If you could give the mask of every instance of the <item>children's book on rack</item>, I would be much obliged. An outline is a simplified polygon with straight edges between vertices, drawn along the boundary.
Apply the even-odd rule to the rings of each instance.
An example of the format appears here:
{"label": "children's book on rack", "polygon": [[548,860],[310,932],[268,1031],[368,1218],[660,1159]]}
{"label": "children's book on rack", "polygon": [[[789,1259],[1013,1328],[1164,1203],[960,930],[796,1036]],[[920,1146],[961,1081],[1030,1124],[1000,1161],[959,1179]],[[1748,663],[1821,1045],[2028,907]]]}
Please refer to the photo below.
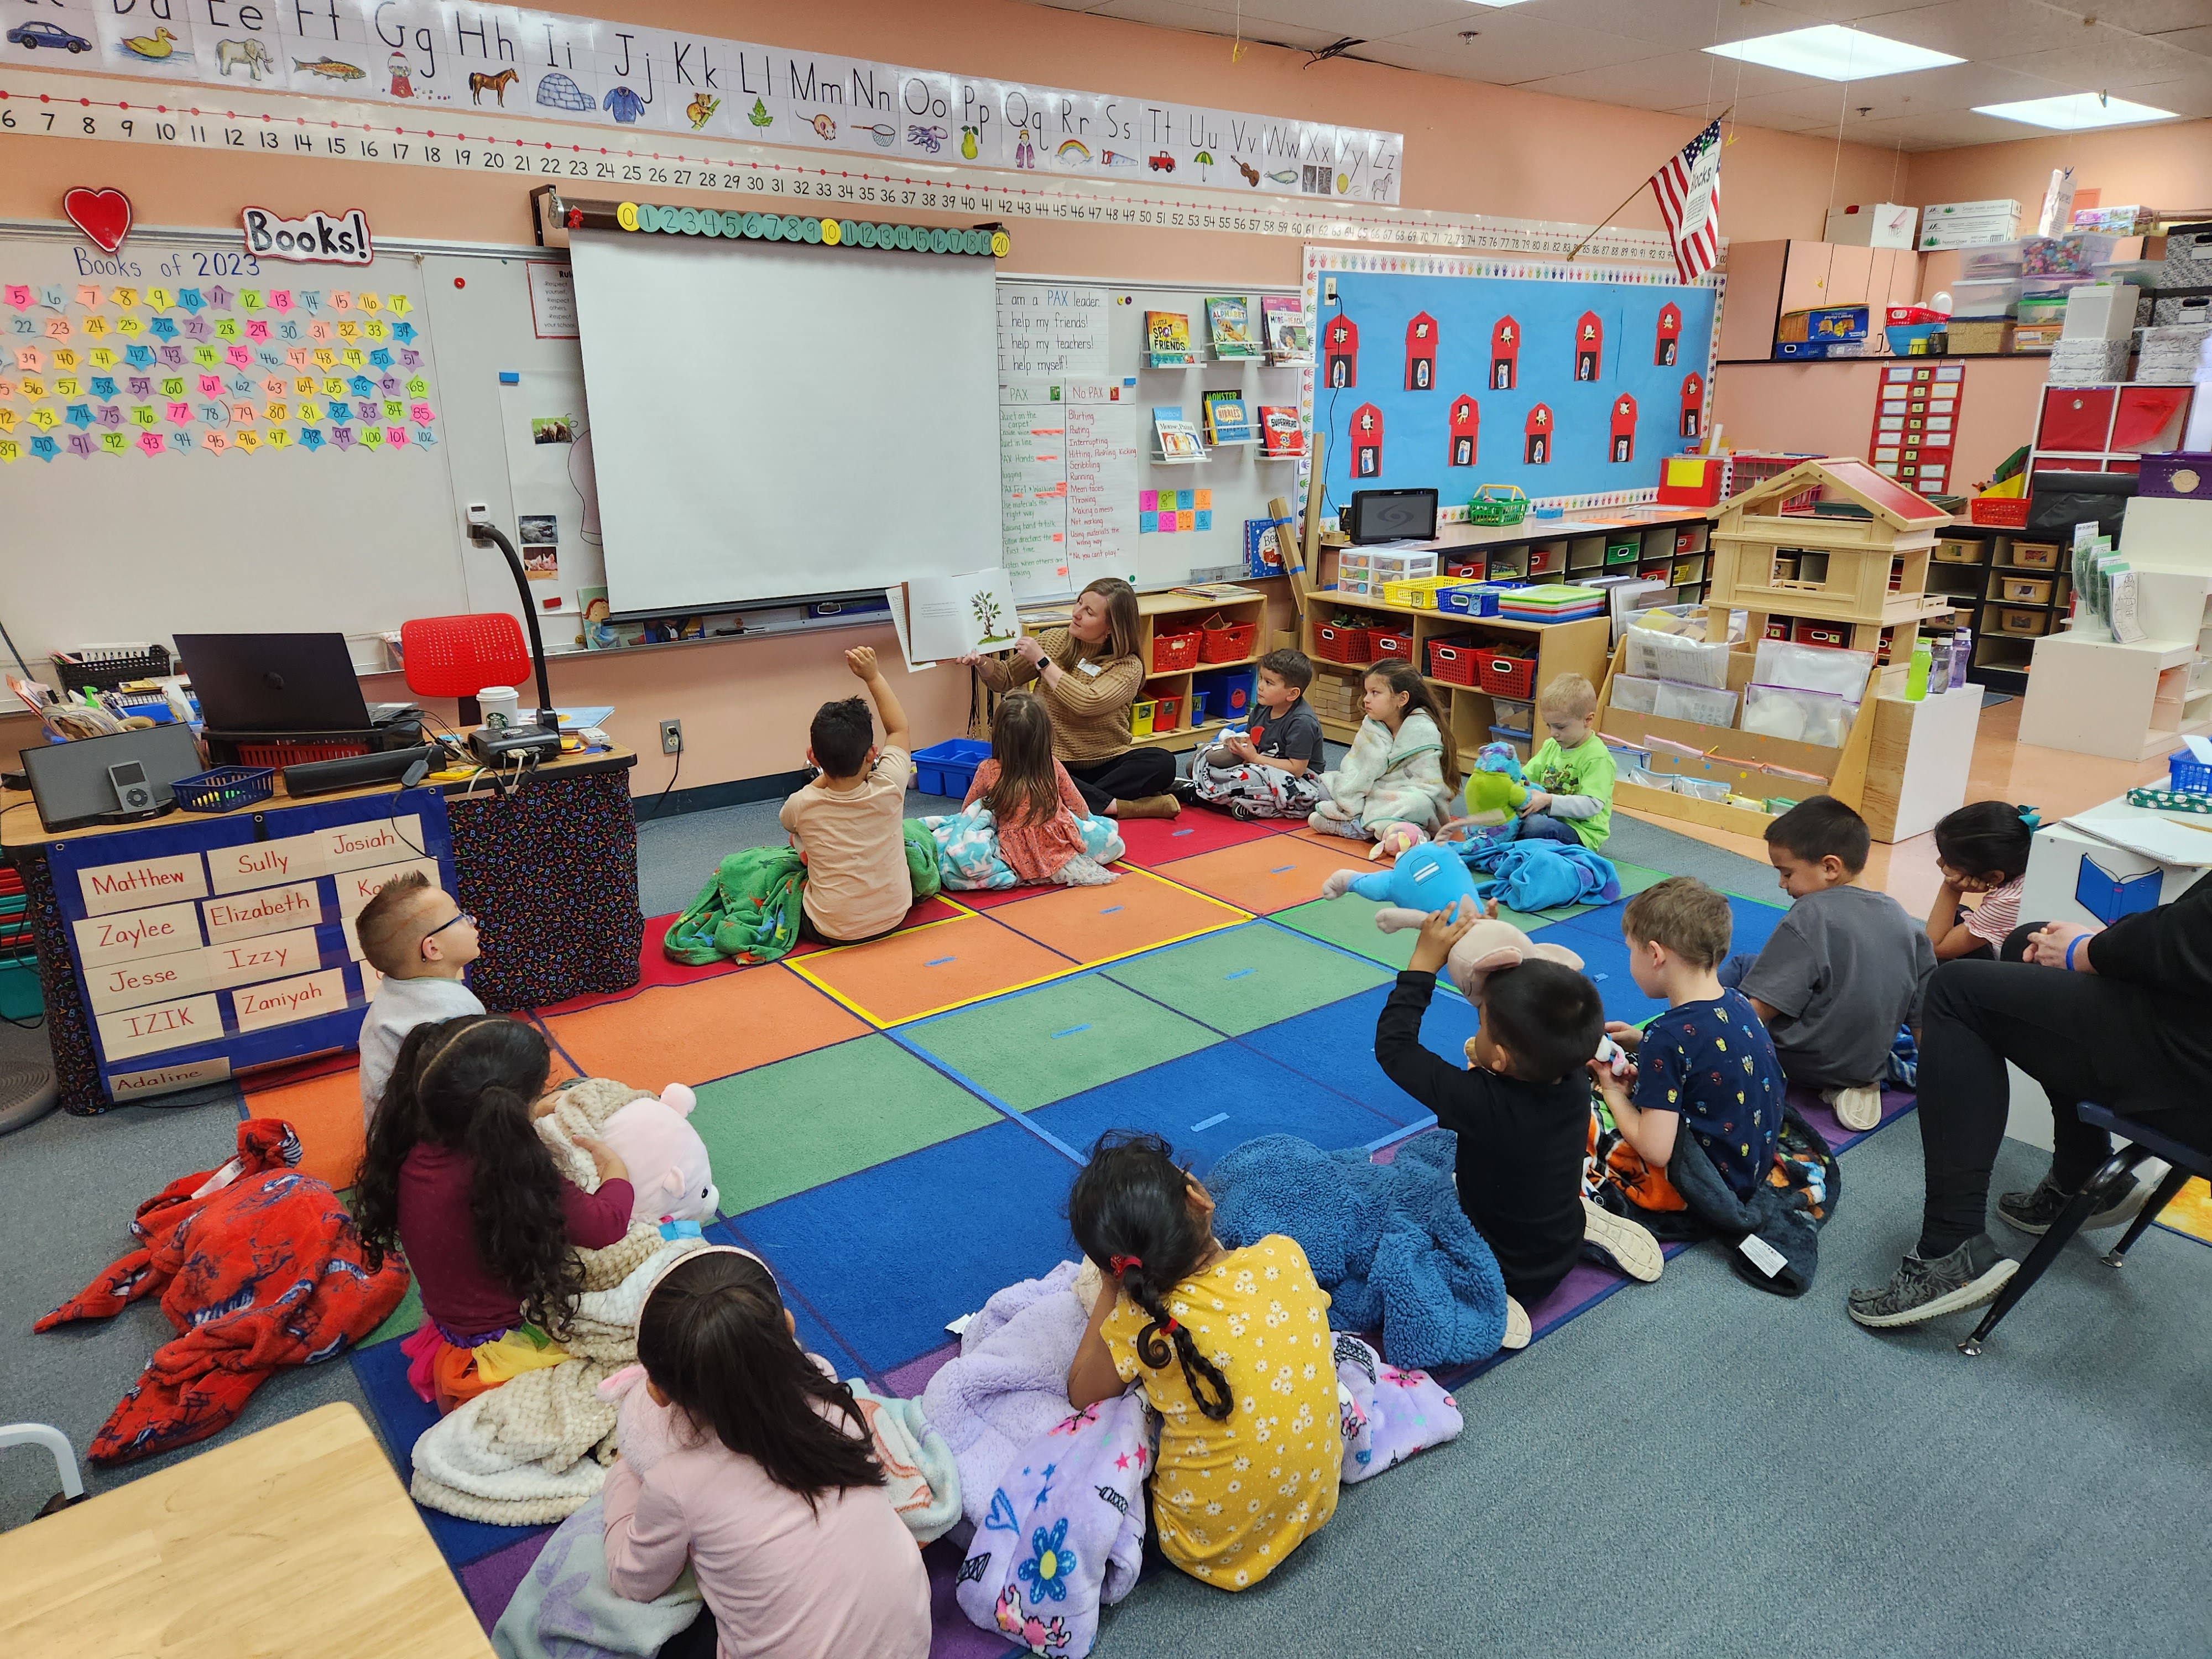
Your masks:
{"label": "children's book on rack", "polygon": [[1197,427],[1186,418],[1181,405],[1155,406],[1152,412],[1160,458],[1170,460],[1195,460],[1204,459],[1205,452]]}
{"label": "children's book on rack", "polygon": [[1218,360],[1238,360],[1259,357],[1262,354],[1253,335],[1248,301],[1241,296],[1207,297],[1205,302],[1213,352]]}
{"label": "children's book on rack", "polygon": [[1267,358],[1275,364],[1305,364],[1313,362],[1311,331],[1304,318],[1302,298],[1287,295],[1271,295],[1261,298],[1261,314]]}
{"label": "children's book on rack", "polygon": [[1197,362],[1192,347],[1188,317],[1187,313],[1149,311],[1145,315],[1149,366],[1154,368],[1188,366]]}
{"label": "children's book on rack", "polygon": [[1259,430],[1267,456],[1297,457],[1306,453],[1304,436],[1298,411],[1294,406],[1262,406],[1258,408]]}
{"label": "children's book on rack", "polygon": [[1249,409],[1239,391],[1209,391],[1204,393],[1204,416],[1207,441],[1212,444],[1249,444],[1255,439]]}

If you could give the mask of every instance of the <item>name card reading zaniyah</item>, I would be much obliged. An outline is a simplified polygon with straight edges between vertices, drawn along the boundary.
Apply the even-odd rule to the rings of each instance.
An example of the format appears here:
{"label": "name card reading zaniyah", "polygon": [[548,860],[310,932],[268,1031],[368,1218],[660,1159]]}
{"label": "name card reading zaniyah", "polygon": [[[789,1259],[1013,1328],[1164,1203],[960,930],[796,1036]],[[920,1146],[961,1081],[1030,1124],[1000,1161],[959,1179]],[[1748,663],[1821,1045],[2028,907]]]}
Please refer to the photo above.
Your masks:
{"label": "name card reading zaniyah", "polygon": [[88,971],[115,963],[157,957],[198,948],[202,943],[197,905],[181,904],[95,916],[72,923],[78,963]]}
{"label": "name card reading zaniyah", "polygon": [[103,1054],[108,1061],[218,1041],[225,1035],[217,997],[211,993],[95,1017]]}
{"label": "name card reading zaniyah", "polygon": [[195,853],[88,868],[80,871],[79,879],[88,915],[98,916],[163,901],[205,897],[210,890],[202,856]]}
{"label": "name card reading zaniyah", "polygon": [[157,1067],[131,1073],[110,1073],[106,1081],[110,1094],[118,1103],[140,1097],[169,1093],[188,1088],[228,1080],[231,1074],[230,1060],[224,1055],[179,1066]]}
{"label": "name card reading zaniyah", "polygon": [[342,970],[335,968],[308,975],[257,985],[231,993],[234,1013],[239,1031],[245,1033],[310,1018],[344,1008],[348,999]]}

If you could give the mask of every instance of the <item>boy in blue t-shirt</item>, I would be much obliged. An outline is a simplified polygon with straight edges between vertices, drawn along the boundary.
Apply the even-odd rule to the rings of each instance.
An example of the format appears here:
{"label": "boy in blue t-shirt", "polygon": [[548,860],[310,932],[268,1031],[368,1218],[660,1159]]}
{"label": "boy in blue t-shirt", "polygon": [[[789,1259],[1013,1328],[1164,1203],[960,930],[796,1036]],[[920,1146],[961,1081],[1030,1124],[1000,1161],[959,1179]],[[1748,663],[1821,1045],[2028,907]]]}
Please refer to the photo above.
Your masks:
{"label": "boy in blue t-shirt", "polygon": [[1654,1170],[1670,1164],[1684,1127],[1737,1195],[1747,1198],[1768,1177],[1783,1122],[1785,1081],[1770,1037],[1747,997],[1720,984],[1715,972],[1726,956],[1733,922],[1725,897],[1694,878],[1676,876],[1632,899],[1624,915],[1623,932],[1630,949],[1632,978],[1646,995],[1666,1000],[1669,1010],[1642,1030],[1614,1021],[1607,1032],[1637,1057],[1633,1088],[1604,1073],[1599,1080],[1622,1137]]}

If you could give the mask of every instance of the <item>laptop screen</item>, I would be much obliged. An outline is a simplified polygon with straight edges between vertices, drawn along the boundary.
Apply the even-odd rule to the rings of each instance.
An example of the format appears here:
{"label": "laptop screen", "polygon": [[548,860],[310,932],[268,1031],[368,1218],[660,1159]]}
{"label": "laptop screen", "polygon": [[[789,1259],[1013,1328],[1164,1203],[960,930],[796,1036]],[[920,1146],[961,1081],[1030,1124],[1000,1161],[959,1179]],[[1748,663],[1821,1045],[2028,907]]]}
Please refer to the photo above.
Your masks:
{"label": "laptop screen", "polygon": [[206,728],[219,732],[307,733],[365,731],[372,722],[343,634],[177,635],[179,657],[198,696]]}

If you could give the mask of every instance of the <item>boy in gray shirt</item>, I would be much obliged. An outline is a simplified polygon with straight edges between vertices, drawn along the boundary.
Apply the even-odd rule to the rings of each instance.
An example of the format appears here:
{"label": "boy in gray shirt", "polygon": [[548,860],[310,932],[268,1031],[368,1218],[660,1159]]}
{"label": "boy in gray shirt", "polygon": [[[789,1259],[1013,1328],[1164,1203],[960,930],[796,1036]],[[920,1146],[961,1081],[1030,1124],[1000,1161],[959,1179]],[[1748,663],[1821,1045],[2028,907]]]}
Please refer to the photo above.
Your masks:
{"label": "boy in gray shirt", "polygon": [[1760,953],[1730,957],[1718,974],[1722,983],[1741,990],[1765,1024],[1788,1079],[1819,1091],[1847,1128],[1863,1131],[1879,1126],[1882,1085],[1899,1027],[1917,1021],[1922,989],[1936,963],[1928,938],[1893,897],[1856,884],[1866,862],[1871,836],[1860,815],[1831,796],[1813,796],[1778,817],[1766,830],[1769,856],[1794,904]]}

